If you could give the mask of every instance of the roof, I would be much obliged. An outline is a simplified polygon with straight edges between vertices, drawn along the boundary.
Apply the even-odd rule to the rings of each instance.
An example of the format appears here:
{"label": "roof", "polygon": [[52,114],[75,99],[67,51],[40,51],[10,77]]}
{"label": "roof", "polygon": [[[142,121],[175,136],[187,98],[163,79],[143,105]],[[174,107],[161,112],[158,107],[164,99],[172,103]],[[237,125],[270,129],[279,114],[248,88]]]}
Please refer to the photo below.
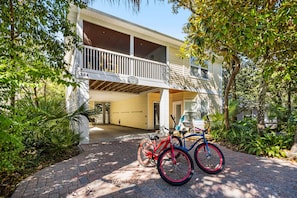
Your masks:
{"label": "roof", "polygon": [[88,7],[84,9],[77,9],[77,13],[78,12],[80,16],[85,16],[100,20],[101,21],[108,21],[109,26],[117,26],[127,30],[132,30],[136,32],[140,33],[144,35],[148,35],[152,37],[159,38],[157,39],[171,44],[179,46],[184,42],[181,40],[173,37],[148,28],[128,21],[117,17],[98,10]]}

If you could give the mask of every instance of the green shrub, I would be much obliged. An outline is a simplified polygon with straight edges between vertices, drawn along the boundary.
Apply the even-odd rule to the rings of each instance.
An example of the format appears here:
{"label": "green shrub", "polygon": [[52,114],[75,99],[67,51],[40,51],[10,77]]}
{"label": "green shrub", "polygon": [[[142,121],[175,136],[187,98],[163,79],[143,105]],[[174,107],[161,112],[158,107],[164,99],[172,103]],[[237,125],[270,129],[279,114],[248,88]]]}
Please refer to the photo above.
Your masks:
{"label": "green shrub", "polygon": [[84,109],[82,108],[72,114],[66,113],[65,99],[62,97],[51,97],[46,100],[43,98],[38,98],[38,105],[29,97],[25,97],[22,99],[17,101],[14,109],[3,110],[0,115],[0,119],[1,123],[0,128],[0,149],[1,153],[0,158],[0,174],[4,173],[17,171],[21,171],[24,167],[37,166],[40,160],[40,157],[50,153],[53,157],[55,154],[59,155],[72,149],[79,143],[80,138],[80,134],[78,134],[71,129],[71,122],[76,119],[77,115],[84,114]]}
{"label": "green shrub", "polygon": [[70,148],[78,144],[79,142],[80,135],[75,132],[70,128],[71,122],[80,112],[76,114],[69,115],[66,111],[65,103],[59,99],[53,99],[46,101],[41,99],[38,106],[33,106],[29,103],[25,102],[22,103],[23,110],[26,110],[28,119],[31,123],[30,127],[23,131],[22,135],[24,138],[24,143],[27,149],[33,150],[35,149],[37,153],[48,152],[61,152],[66,149]]}
{"label": "green shrub", "polygon": [[270,132],[272,133],[267,133],[262,136],[255,136],[255,137],[251,142],[247,142],[246,147],[246,151],[251,154],[262,155],[260,156],[279,157],[286,157],[286,152],[285,154],[284,150],[289,148],[292,143],[293,139],[290,135],[278,134],[278,135],[274,132]]}
{"label": "green shrub", "polygon": [[18,169],[22,168],[22,157],[21,159],[20,154],[24,149],[25,148],[22,142],[22,137],[18,135],[20,134],[19,132],[22,128],[22,123],[13,120],[6,116],[5,112],[3,112],[0,116],[0,154],[1,152],[0,159],[0,174],[3,173],[12,172],[16,169]]}
{"label": "green shrub", "polygon": [[214,140],[224,142],[231,146],[231,147],[241,151],[260,156],[279,157],[286,157],[286,154],[284,150],[289,150],[293,143],[294,133],[296,129],[296,122],[292,122],[287,125],[287,131],[282,133],[276,133],[268,129],[264,135],[260,136],[257,132],[257,123],[255,119],[245,119],[231,124],[230,130],[225,130],[223,127],[222,115],[221,117],[219,113],[214,116],[210,117],[214,119],[214,128],[212,124],[211,136]]}
{"label": "green shrub", "polygon": [[1,152],[0,159],[0,173],[7,172],[13,172],[17,167],[18,169],[22,167],[22,163],[19,163],[23,160],[20,157],[20,153],[23,151],[24,147],[21,141],[21,138],[16,136],[12,134],[8,134],[8,133],[4,131],[0,131],[0,154]]}

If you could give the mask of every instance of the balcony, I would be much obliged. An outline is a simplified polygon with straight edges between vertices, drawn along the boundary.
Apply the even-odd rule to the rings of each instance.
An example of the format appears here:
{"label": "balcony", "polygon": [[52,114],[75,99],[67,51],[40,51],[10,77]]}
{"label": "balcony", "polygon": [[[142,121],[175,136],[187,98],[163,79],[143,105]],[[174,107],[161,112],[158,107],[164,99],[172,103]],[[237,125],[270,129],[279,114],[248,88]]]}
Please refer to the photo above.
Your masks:
{"label": "balcony", "polygon": [[169,71],[169,68],[167,64],[162,63],[141,58],[127,55],[111,51],[93,47],[89,46],[83,46],[83,50],[79,53],[82,58],[78,64],[82,71],[88,72],[106,73],[110,73],[118,75],[131,76],[138,78],[150,79],[160,81],[167,81],[166,77]]}

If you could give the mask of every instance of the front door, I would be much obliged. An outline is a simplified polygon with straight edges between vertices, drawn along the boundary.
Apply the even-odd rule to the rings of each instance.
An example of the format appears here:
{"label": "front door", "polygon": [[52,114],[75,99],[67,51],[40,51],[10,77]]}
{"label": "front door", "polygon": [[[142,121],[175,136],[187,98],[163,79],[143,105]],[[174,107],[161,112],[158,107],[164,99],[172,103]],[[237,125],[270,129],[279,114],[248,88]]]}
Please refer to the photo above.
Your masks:
{"label": "front door", "polygon": [[159,120],[160,122],[159,117],[160,114],[159,109],[159,103],[154,103],[154,129],[159,129],[160,127],[160,123]]}

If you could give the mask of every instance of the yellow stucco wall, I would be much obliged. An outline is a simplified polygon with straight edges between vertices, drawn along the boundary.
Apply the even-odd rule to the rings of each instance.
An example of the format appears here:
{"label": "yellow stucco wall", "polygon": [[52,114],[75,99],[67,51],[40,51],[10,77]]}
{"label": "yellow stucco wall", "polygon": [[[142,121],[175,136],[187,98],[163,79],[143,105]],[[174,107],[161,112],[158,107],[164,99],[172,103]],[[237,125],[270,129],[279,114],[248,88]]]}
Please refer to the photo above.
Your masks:
{"label": "yellow stucco wall", "polygon": [[143,129],[147,129],[147,108],[148,110],[147,95],[145,94],[137,96],[131,98],[119,101],[113,102],[110,103],[110,113],[111,111],[110,120],[111,124],[113,124],[131,127],[139,128]]}
{"label": "yellow stucco wall", "polygon": [[[182,112],[184,112],[184,104],[186,101],[190,101],[197,102],[199,106],[201,101],[202,100],[207,100],[209,104],[209,113],[214,113],[219,106],[218,105],[220,100],[216,95],[206,94],[201,94],[193,92],[180,92],[178,93],[174,93],[170,94],[169,107],[169,115],[173,114],[174,103],[176,102],[180,102],[182,107]],[[160,101],[160,94],[158,93],[149,93],[148,96],[148,129],[153,129],[154,125],[154,103],[159,103]],[[173,121],[169,117],[170,127],[174,126],[174,125]]]}
{"label": "yellow stucco wall", "polygon": [[158,93],[149,93],[148,96],[148,120],[147,118],[148,124],[148,129],[153,129],[154,127],[154,103],[159,103],[160,101],[160,94]]}
{"label": "yellow stucco wall", "polygon": [[219,96],[214,94],[206,94],[191,92],[181,92],[179,93],[171,94],[170,99],[170,112],[173,113],[173,103],[176,102],[181,102],[182,108],[182,112],[186,111],[185,110],[185,106],[184,105],[186,101],[198,102],[197,103],[200,110],[201,105],[201,101],[206,100],[208,103],[208,113],[211,114],[221,110],[221,100]]}

